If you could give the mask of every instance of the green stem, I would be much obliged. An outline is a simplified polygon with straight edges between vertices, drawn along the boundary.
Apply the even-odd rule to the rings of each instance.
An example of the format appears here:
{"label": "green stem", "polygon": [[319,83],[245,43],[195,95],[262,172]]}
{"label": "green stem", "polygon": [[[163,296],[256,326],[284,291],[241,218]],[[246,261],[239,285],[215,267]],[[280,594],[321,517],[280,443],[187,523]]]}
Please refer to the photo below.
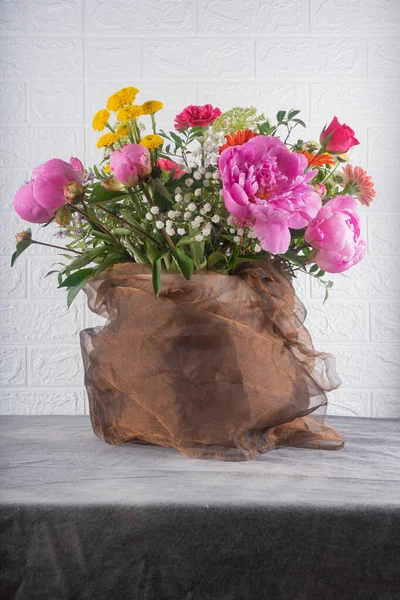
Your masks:
{"label": "green stem", "polygon": [[150,240],[160,248],[162,248],[162,247],[157,240],[156,240],[150,235],[145,231],[138,227],[132,224],[128,221],[118,215],[115,214],[110,211],[104,207],[100,205],[96,205],[97,207],[116,219],[142,234]]}
{"label": "green stem", "polygon": [[156,123],[155,119],[154,114],[151,114],[152,130],[155,135],[156,133]]}
{"label": "green stem", "polygon": [[32,240],[32,244],[42,245],[43,246],[50,247],[66,251],[68,252],[72,252],[76,254],[82,255],[82,253],[76,250],[65,247],[61,247],[57,245]]}
{"label": "green stem", "polygon": [[[84,217],[88,222],[97,227],[104,233],[111,238],[113,242],[118,246],[123,248],[123,247],[117,239],[101,224],[94,221],[88,216],[86,212],[82,210],[75,205],[73,209]],[[99,208],[101,206],[97,205],[95,205]]]}

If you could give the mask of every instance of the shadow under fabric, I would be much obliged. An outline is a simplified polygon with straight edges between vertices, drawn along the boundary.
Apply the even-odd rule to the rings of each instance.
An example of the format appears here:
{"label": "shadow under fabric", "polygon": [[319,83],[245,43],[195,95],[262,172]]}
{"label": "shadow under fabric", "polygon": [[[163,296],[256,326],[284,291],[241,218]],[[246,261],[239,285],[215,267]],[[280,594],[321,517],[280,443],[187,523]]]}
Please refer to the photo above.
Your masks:
{"label": "shadow under fabric", "polygon": [[105,325],[81,331],[81,344],[92,425],[96,435],[111,444],[132,443],[147,443],[173,447],[189,457],[229,460],[248,460],[280,446],[291,446],[324,449],[338,449],[344,445],[342,436],[333,428],[323,424],[327,401],[325,392],[337,388],[341,383],[335,371],[335,359],[329,354],[316,352],[303,322],[306,312],[276,260],[267,259],[254,263],[243,263],[231,277],[208,271],[197,271],[189,282],[181,274],[167,273],[162,275],[162,290],[158,300],[154,295],[149,266],[132,263],[117,264],[90,281],[84,287],[92,311],[108,319]]}

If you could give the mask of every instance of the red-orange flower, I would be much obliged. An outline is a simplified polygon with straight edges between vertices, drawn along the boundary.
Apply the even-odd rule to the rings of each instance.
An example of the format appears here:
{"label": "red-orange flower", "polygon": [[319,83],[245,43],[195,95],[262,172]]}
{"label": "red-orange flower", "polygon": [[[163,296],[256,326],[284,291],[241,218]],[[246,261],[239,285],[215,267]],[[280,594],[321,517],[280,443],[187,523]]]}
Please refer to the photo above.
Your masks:
{"label": "red-orange flower", "polygon": [[376,195],[374,184],[371,178],[361,167],[357,166],[354,167],[348,164],[344,168],[341,176],[344,186],[350,184],[349,194],[354,194],[363,205],[370,206]]}
{"label": "red-orange flower", "polygon": [[307,151],[303,151],[302,153],[307,159],[308,163],[308,167],[314,167],[328,165],[333,165],[335,162],[331,155],[327,153],[317,154],[313,154]]}
{"label": "red-orange flower", "polygon": [[230,135],[225,135],[226,140],[225,144],[219,147],[219,153],[221,154],[222,151],[229,147],[235,146],[242,145],[251,139],[259,135],[248,128],[244,130],[238,130],[237,132],[229,134]]}

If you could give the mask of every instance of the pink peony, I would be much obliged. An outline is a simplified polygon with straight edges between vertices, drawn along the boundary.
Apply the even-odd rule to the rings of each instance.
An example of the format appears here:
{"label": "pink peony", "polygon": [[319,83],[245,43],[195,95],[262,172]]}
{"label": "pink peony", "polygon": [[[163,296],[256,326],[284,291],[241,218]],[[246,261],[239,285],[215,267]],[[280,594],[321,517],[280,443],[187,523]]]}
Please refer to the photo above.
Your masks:
{"label": "pink peony", "polygon": [[32,175],[32,179],[29,183],[18,190],[14,198],[14,208],[21,218],[27,221],[35,223],[42,223],[46,222],[52,218],[57,210],[67,202],[64,193],[66,186],[72,182],[82,185],[83,175],[83,165],[77,158],[70,158],[70,164],[60,159],[52,159],[34,169]]}
{"label": "pink peony", "polygon": [[149,176],[152,170],[150,153],[147,148],[139,144],[127,144],[121,149],[113,151],[110,157],[110,169],[118,180],[125,185],[129,187],[135,186],[142,180]]}
{"label": "pink peony", "polygon": [[182,176],[185,172],[179,168],[178,164],[176,162],[166,159],[159,158],[157,162],[157,166],[161,169],[168,172],[174,171],[174,179],[177,179]]}
{"label": "pink peony", "polygon": [[205,128],[208,125],[214,122],[222,113],[219,108],[213,108],[211,104],[207,104],[203,106],[188,105],[182,112],[176,116],[174,125],[176,130],[180,131],[197,126]]}
{"label": "pink peony", "polygon": [[315,176],[315,171],[304,172],[307,167],[307,160],[303,155],[291,152],[278,137],[258,136],[241,145],[225,149],[220,156],[219,165],[223,186],[223,195],[227,210],[235,217],[242,219],[251,219],[253,229],[260,241],[262,248],[272,253],[282,254],[288,250],[291,239],[289,228],[298,229],[304,228],[316,215],[321,206],[321,199],[308,182]]}
{"label": "pink peony", "polygon": [[305,241],[317,250],[314,259],[315,263],[324,271],[332,273],[343,272],[359,262],[364,256],[366,252],[366,243],[360,236],[360,220],[356,210],[357,203],[354,197],[348,196],[339,196],[328,201],[319,211],[315,219],[309,224],[304,237]]}
{"label": "pink peony", "polygon": [[[352,147],[359,144],[359,141],[354,137],[355,133],[350,127],[345,124],[341,125],[336,116],[335,116],[327,128],[324,128],[320,136],[320,143],[329,153],[345,153]],[[332,134],[326,142],[323,141],[331,134]]]}

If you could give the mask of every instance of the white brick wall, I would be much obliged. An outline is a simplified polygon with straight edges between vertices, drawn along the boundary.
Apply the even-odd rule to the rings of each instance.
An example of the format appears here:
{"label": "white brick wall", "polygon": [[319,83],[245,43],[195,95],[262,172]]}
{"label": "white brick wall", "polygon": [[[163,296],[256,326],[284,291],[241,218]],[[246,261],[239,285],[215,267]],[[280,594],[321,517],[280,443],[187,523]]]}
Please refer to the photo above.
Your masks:
{"label": "white brick wall", "polygon": [[[0,302],[1,327],[0,340],[0,412],[7,414],[75,414],[87,411],[82,383],[83,378],[77,332],[94,321],[82,298],[66,312],[64,293],[56,289],[54,280],[42,278],[56,257],[54,252],[36,246],[11,270],[8,263],[14,248],[14,234],[23,228],[20,220],[11,211],[13,192],[26,180],[33,166],[54,156],[66,159],[73,155],[84,158],[88,166],[98,159],[90,124],[93,113],[103,107],[108,94],[120,87],[133,84],[142,89],[142,99],[158,97],[166,104],[159,124],[171,128],[174,115],[186,104],[212,102],[223,109],[236,104],[253,104],[272,116],[280,109],[300,108],[309,126],[308,135],[316,139],[322,126],[335,114],[354,128],[362,144],[351,152],[355,162],[368,168],[376,183],[378,197],[372,209],[362,211],[369,248],[369,256],[346,276],[336,276],[330,302],[322,306],[322,290],[307,278],[298,283],[299,294],[309,310],[307,322],[318,349],[335,352],[344,387],[331,395],[330,413],[380,417],[400,417],[400,279],[399,266],[400,202],[397,176],[400,157],[399,103],[400,81],[400,0],[336,0],[333,7],[331,0],[119,0],[0,0],[0,275],[1,279]],[[47,228],[34,235],[45,241],[53,240]]]}

